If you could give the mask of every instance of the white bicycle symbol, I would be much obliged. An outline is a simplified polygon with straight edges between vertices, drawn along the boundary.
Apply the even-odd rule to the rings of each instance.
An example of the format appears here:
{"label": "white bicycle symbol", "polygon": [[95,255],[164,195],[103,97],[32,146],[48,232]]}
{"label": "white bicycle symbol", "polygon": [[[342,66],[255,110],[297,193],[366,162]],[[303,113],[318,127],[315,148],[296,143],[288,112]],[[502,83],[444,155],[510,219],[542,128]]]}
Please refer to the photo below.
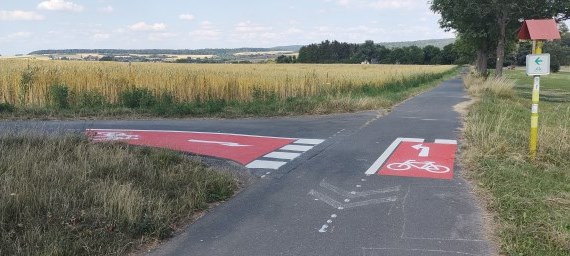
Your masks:
{"label": "white bicycle symbol", "polygon": [[122,132],[97,132],[93,138],[94,141],[108,141],[129,140],[138,140],[140,136],[136,135],[132,135]]}
{"label": "white bicycle symbol", "polygon": [[405,171],[414,168],[427,171],[432,173],[436,173],[440,174],[442,173],[446,173],[450,171],[450,168],[446,166],[440,165],[436,165],[435,162],[430,162],[428,161],[424,162],[420,162],[413,160],[408,160],[402,163],[392,163],[388,165],[387,164],[387,168],[395,171]]}

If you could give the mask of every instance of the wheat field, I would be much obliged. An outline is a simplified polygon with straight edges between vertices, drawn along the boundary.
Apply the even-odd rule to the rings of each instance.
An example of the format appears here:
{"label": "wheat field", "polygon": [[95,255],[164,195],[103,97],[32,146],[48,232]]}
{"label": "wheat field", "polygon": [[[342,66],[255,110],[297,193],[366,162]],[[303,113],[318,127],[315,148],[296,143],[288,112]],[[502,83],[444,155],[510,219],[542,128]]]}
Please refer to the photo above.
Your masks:
{"label": "wheat field", "polygon": [[407,78],[429,74],[440,73],[450,70],[455,66],[382,65],[329,65],[253,64],[249,65],[215,64],[126,63],[110,62],[84,62],[9,59],[0,61],[0,103],[6,103],[18,106],[47,106],[49,87],[53,85],[65,85],[72,93],[95,92],[104,96],[109,103],[116,103],[121,92],[133,88],[145,88],[150,90],[156,95],[166,92],[174,96],[176,102],[183,102],[217,100],[229,100],[248,101],[253,99],[257,93],[271,94],[282,100],[293,97],[350,92],[352,89],[364,86],[381,87],[389,82],[400,81]]}

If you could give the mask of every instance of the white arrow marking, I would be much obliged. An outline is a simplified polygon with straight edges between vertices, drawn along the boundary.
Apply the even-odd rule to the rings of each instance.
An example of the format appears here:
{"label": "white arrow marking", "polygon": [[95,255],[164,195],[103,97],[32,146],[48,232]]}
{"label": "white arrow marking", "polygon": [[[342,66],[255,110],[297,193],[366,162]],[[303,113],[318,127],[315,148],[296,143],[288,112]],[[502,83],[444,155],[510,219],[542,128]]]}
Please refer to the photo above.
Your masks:
{"label": "white arrow marking", "polygon": [[188,140],[188,142],[196,143],[215,144],[231,147],[248,147],[252,145],[244,145],[237,143],[231,142],[213,141],[198,140],[190,139],[192,140]]}
{"label": "white arrow marking", "polygon": [[383,189],[377,190],[372,190],[361,192],[356,192],[354,191],[350,192],[335,186],[327,182],[323,179],[319,185],[323,188],[325,188],[343,197],[351,199],[362,197],[367,197],[373,195],[387,193],[400,191],[400,186],[391,187]]}
{"label": "white arrow marking", "polygon": [[309,195],[310,195],[324,202],[330,206],[339,210],[352,208],[376,204],[384,203],[393,202],[397,201],[398,198],[396,196],[388,197],[384,198],[374,199],[358,202],[344,204],[337,201],[333,199],[329,196],[327,195],[314,190],[310,190]]}
{"label": "white arrow marking", "polygon": [[430,148],[425,146],[422,145],[424,144],[419,144],[412,147],[417,150],[421,150],[419,154],[419,157],[428,157],[429,155]]}

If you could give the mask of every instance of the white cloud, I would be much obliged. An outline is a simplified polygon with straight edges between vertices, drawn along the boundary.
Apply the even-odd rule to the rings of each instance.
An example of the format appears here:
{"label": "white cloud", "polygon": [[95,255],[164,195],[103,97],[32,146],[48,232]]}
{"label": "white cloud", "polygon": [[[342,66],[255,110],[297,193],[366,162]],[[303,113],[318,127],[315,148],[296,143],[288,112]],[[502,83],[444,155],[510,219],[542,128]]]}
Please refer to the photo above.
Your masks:
{"label": "white cloud", "polygon": [[7,35],[7,38],[12,38],[10,39],[17,38],[26,38],[31,36],[33,34],[30,32],[17,32],[15,33],[14,33]]}
{"label": "white cloud", "polygon": [[67,2],[63,0],[47,0],[49,1],[44,1],[38,4],[37,8],[42,10],[57,11],[73,11],[80,12],[84,10],[84,7],[80,5],[76,4],[72,2]]}
{"label": "white cloud", "polygon": [[266,27],[256,24],[255,24],[250,21],[245,21],[247,22],[241,22],[236,25],[235,30],[236,32],[243,33],[251,33],[258,32],[269,31],[273,29],[270,27]]}
{"label": "white cloud", "polygon": [[195,40],[199,41],[206,40],[206,41],[219,40],[222,33],[221,32],[218,28],[214,27],[211,22],[208,21],[204,21],[200,23],[200,27],[197,29],[190,32],[189,35]]}
{"label": "white cloud", "polygon": [[[410,8],[416,6],[421,3],[417,3],[420,1],[406,0],[377,0],[379,1],[374,1],[370,3],[369,4],[370,7],[377,9],[397,9]],[[426,5],[427,5],[427,1],[421,1]]]}
{"label": "white cloud", "polygon": [[407,9],[419,7],[427,7],[428,1],[426,0],[337,0],[335,4],[345,7],[350,7],[371,8],[383,10],[386,9]]}
{"label": "white cloud", "polygon": [[0,41],[11,41],[21,39],[29,38],[33,34],[30,32],[15,32],[17,33],[12,33],[7,35],[3,37],[0,37]]}
{"label": "white cloud", "polygon": [[97,33],[93,35],[92,38],[96,40],[105,40],[110,39],[111,35],[110,34],[102,33]]}
{"label": "white cloud", "polygon": [[153,41],[160,41],[168,39],[171,39],[179,36],[177,35],[179,34],[171,33],[165,32],[167,33],[153,33],[148,36],[148,40]]}
{"label": "white cloud", "polygon": [[148,24],[144,22],[139,22],[129,26],[129,30],[130,29],[134,31],[162,31],[166,30],[167,26],[165,25],[167,24],[161,23]]}
{"label": "white cloud", "polygon": [[304,32],[303,30],[295,27],[292,27],[287,30],[287,34],[300,34]]}
{"label": "white cloud", "polygon": [[191,14],[181,14],[180,16],[179,14],[179,19],[183,20],[187,20],[190,21],[195,19],[195,16]]}
{"label": "white cloud", "polygon": [[234,33],[231,34],[231,41],[235,42],[250,43],[254,43],[258,44],[261,43],[266,44],[278,38],[283,35],[273,32],[273,27],[268,27],[253,23],[249,21],[237,23],[234,29]]}
{"label": "white cloud", "polygon": [[114,8],[110,5],[107,5],[109,6],[99,8],[98,11],[104,13],[110,13],[114,12]]}
{"label": "white cloud", "polygon": [[10,11],[0,10],[0,20],[7,21],[26,21],[43,20],[44,18],[43,16],[33,12],[19,11],[21,10]]}

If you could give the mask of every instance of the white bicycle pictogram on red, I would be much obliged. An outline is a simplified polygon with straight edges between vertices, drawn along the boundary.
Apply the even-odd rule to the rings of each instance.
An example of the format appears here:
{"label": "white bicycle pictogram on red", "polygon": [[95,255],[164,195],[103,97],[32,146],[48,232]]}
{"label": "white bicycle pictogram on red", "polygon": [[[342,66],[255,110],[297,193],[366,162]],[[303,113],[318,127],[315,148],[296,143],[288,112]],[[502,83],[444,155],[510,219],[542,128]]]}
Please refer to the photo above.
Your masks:
{"label": "white bicycle pictogram on red", "polygon": [[137,140],[139,139],[139,135],[134,135],[128,134],[124,132],[96,132],[94,136],[93,137],[93,141],[108,141],[129,140]]}
{"label": "white bicycle pictogram on red", "polygon": [[434,162],[429,161],[421,162],[413,160],[408,160],[402,163],[392,163],[388,165],[387,164],[387,168],[395,171],[404,171],[409,170],[413,168],[439,174],[446,173],[450,171],[450,168],[446,166],[440,165],[438,165]]}

